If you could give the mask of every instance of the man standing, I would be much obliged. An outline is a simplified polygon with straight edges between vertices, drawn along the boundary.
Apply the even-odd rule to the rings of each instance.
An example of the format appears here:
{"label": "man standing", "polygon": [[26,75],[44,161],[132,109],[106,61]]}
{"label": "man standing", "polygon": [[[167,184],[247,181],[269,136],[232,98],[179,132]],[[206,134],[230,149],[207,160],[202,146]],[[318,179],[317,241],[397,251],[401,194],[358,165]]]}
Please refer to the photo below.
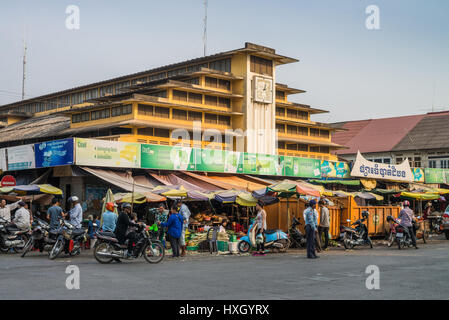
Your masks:
{"label": "man standing", "polygon": [[318,228],[319,234],[319,238],[321,239],[322,237],[323,232],[324,234],[325,241],[324,245],[323,250],[327,250],[329,243],[329,229],[330,223],[329,210],[326,205],[324,199],[320,199],[319,203],[320,213],[320,220]]}
{"label": "man standing", "polygon": [[400,220],[400,225],[404,227],[404,229],[408,232],[410,237],[411,237],[412,243],[416,250],[417,249],[418,249],[416,242],[416,238],[414,233],[413,228],[412,220],[414,219],[414,215],[413,211],[409,208],[410,204],[406,199],[403,203],[404,209],[401,210],[398,217]]}
{"label": "man standing", "polygon": [[315,208],[316,206],[316,201],[312,199],[309,203],[309,207],[304,211],[305,222],[305,226],[307,242],[307,258],[312,259],[320,258],[315,254],[315,234],[317,230],[317,212]]}
{"label": "man standing", "polygon": [[15,212],[15,216],[12,222],[18,228],[24,230],[30,229],[31,226],[30,213],[25,207],[26,207],[26,203],[20,200],[18,204],[20,208]]}
{"label": "man standing", "polygon": [[56,197],[52,199],[52,205],[47,211],[47,218],[50,222],[50,229],[53,230],[58,228],[59,226],[59,220],[64,218],[65,216],[64,212],[63,211],[59,205],[59,201]]}
{"label": "man standing", "polygon": [[[160,203],[155,216],[155,224],[160,224],[165,223],[168,221],[168,217],[169,211],[165,209],[164,203]],[[166,227],[160,227],[159,234],[159,240],[163,243],[164,247],[166,247],[165,240]]]}
{"label": "man standing", "polygon": [[81,224],[83,211],[81,206],[79,202],[79,198],[77,196],[73,196],[68,200],[73,204],[73,208],[69,211],[70,223],[74,225],[77,228],[81,228]]}
{"label": "man standing", "polygon": [[0,218],[2,218],[8,221],[9,222],[11,222],[11,211],[16,209],[17,208],[18,208],[20,200],[14,203],[7,205],[5,200],[3,198],[0,202]]}
{"label": "man standing", "polygon": [[186,252],[185,233],[188,228],[189,224],[189,220],[191,213],[188,207],[180,200],[178,202],[179,212],[183,218],[183,222],[182,233],[180,239],[180,245],[182,250],[181,255],[181,256],[185,256]]}

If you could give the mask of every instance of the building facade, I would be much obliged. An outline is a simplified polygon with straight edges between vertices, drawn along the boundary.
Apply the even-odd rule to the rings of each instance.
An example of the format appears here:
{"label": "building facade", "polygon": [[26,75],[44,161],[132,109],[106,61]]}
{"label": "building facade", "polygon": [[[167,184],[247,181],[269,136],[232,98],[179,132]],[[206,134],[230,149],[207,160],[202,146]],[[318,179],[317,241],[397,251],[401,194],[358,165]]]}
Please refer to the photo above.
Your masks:
{"label": "building facade", "polygon": [[[52,138],[75,137],[93,137],[100,139],[166,145],[181,144],[192,147],[231,150],[265,154],[275,154],[329,160],[336,160],[335,150],[342,149],[341,145],[332,141],[332,134],[339,129],[329,125],[312,121],[310,115],[326,112],[303,104],[289,102],[288,95],[305,92],[277,82],[276,67],[299,61],[293,58],[277,54],[274,49],[249,43],[242,48],[166,66],[117,78],[70,89],[6,105],[0,106],[0,123],[3,127],[4,137],[0,139],[0,147],[10,146]],[[27,135],[39,122],[43,125],[57,119],[57,130],[37,132]],[[15,139],[14,131],[23,129],[21,139]]]}

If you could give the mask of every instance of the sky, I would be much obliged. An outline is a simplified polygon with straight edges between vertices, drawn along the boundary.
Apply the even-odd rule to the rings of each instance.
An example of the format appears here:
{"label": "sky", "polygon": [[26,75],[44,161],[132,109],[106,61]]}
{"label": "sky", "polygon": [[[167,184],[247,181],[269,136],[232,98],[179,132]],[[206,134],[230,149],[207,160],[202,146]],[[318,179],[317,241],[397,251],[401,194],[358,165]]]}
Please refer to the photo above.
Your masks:
{"label": "sky", "polygon": [[[209,0],[207,27],[207,55],[243,47],[245,42],[251,42],[275,48],[277,53],[299,59],[297,63],[278,66],[276,73],[277,81],[308,92],[289,96],[289,100],[331,111],[327,114],[312,116],[314,121],[331,122],[410,115],[449,109],[449,0],[339,0],[294,0]],[[102,0],[16,0],[0,2],[0,105],[16,101],[21,99],[23,42],[24,34],[27,43],[26,92],[28,98],[203,56],[203,0],[132,0],[124,1]],[[80,30],[66,29],[66,7],[70,5],[77,5],[80,11]],[[379,6],[380,30],[368,30],[365,25],[368,15],[364,10],[371,5]]]}

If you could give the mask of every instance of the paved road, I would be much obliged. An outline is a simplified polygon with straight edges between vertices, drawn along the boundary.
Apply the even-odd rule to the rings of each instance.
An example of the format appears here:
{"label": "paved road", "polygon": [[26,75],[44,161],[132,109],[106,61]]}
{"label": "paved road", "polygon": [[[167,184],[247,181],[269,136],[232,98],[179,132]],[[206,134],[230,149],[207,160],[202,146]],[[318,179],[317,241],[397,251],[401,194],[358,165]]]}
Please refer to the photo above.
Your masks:
{"label": "paved road", "polygon": [[[403,250],[378,246],[371,250],[367,248],[347,251],[341,248],[335,248],[322,254],[320,259],[312,260],[305,259],[305,250],[295,250],[282,254],[268,254],[263,257],[241,256],[218,256],[202,255],[192,256],[179,260],[167,259],[156,265],[150,265],[143,260],[127,261],[120,264],[102,265],[96,262],[90,252],[85,252],[80,256],[73,258],[59,258],[54,261],[47,260],[46,255],[34,253],[24,258],[12,254],[0,255],[0,299],[201,299],[404,299],[449,299],[449,241],[439,238],[426,245],[420,244],[420,250],[411,249]],[[380,268],[380,290],[367,290],[365,286],[366,276],[365,267],[375,264]],[[67,265],[77,265],[80,270],[80,290],[67,290],[65,284],[67,275],[65,271]]]}

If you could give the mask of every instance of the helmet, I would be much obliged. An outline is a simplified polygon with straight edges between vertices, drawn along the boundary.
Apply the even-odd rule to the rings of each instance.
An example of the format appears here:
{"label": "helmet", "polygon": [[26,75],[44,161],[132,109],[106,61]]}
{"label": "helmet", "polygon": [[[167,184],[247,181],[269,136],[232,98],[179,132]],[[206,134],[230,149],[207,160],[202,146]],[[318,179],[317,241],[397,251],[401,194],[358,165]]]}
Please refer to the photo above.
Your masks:
{"label": "helmet", "polygon": [[407,200],[406,199],[403,203],[403,206],[406,207],[406,206],[409,207],[410,206],[410,202]]}
{"label": "helmet", "polygon": [[106,209],[109,211],[114,211],[114,208],[118,206],[112,202],[108,202],[107,204],[106,202]]}
{"label": "helmet", "polygon": [[388,217],[387,215],[386,221],[389,222],[394,222],[395,221],[393,217],[389,215]]}
{"label": "helmet", "polygon": [[127,208],[131,208],[131,204],[129,203],[123,203],[122,208],[123,209]]}
{"label": "helmet", "polygon": [[369,215],[369,212],[367,211],[362,211],[362,217],[366,219]]}
{"label": "helmet", "polygon": [[68,199],[70,202],[78,202],[79,200],[80,199],[76,196],[73,196]]}

